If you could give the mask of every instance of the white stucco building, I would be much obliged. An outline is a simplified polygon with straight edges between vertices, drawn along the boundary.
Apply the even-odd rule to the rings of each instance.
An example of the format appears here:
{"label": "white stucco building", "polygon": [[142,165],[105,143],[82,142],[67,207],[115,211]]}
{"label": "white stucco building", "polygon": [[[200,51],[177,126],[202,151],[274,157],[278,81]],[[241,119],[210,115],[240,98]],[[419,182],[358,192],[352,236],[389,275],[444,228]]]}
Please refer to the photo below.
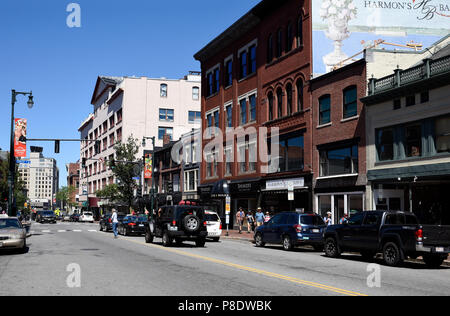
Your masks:
{"label": "white stucco building", "polygon": [[[113,158],[114,152],[113,146],[118,142],[124,141],[131,135],[141,143],[143,137],[156,137],[156,147],[162,146],[164,133],[170,135],[173,140],[177,140],[184,134],[194,129],[200,128],[201,121],[200,114],[201,77],[199,72],[191,72],[183,78],[177,80],[162,78],[156,79],[144,77],[110,77],[100,76],[97,80],[91,102],[94,107],[92,112],[79,128],[81,139],[100,140],[100,153],[96,155],[94,147],[96,142],[82,142],[80,150],[80,158],[87,158],[86,168],[81,168],[80,187],[80,202],[87,201],[88,193],[91,200],[91,206],[96,207],[95,192],[114,182],[114,177],[104,161]],[[147,139],[145,148],[141,147],[138,155],[140,159],[143,155],[143,150],[152,150],[152,142]]]}

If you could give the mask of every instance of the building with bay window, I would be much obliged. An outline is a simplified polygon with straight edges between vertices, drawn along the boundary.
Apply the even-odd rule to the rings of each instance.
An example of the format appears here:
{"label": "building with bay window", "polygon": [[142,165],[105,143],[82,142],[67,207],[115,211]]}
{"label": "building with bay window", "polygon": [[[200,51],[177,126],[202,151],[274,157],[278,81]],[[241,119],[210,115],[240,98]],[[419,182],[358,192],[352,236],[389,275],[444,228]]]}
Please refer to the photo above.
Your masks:
{"label": "building with bay window", "polygon": [[372,209],[408,210],[415,213],[422,223],[450,225],[450,149],[450,44],[412,67],[403,70],[398,69],[392,74],[382,78],[370,80],[368,96],[363,99],[367,109],[367,166],[368,180],[366,206]]}

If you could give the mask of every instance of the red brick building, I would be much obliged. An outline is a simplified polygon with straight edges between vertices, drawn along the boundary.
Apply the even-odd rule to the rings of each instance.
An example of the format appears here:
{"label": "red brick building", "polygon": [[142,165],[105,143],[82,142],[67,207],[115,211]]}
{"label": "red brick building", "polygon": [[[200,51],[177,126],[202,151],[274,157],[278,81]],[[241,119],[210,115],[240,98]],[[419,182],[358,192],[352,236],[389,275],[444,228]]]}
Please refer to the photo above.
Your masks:
{"label": "red brick building", "polygon": [[68,173],[67,178],[67,186],[69,187],[73,187],[76,189],[74,193],[70,196],[70,203],[77,204],[78,206],[78,201],[76,197],[79,193],[80,175],[80,164],[78,163],[70,163],[66,165],[67,173]]}
{"label": "red brick building", "polygon": [[364,106],[360,99],[366,96],[367,89],[366,60],[362,59],[356,62],[313,79],[310,82],[311,95],[312,99],[313,115],[312,119],[314,174],[314,211],[324,216],[330,210],[333,214],[333,219],[336,224],[344,214],[352,214],[356,211],[364,211],[365,191],[367,182],[366,171],[366,148],[365,125],[365,113]]}
{"label": "red brick building", "polygon": [[[305,0],[284,0],[274,1],[264,0],[196,54],[195,58],[201,62],[202,76],[202,117],[203,133],[209,126],[224,131],[228,128],[242,128],[246,133],[229,133],[214,140],[224,146],[207,147],[211,140],[203,139],[204,158],[201,167],[201,185],[198,191],[204,201],[215,201],[219,211],[223,216],[225,196],[230,196],[232,215],[239,207],[255,211],[258,205],[272,212],[300,209],[312,210],[312,153],[307,149],[312,147],[311,121],[312,115],[307,83],[311,75],[312,41],[311,3]],[[267,171],[267,151],[272,162],[278,162],[278,167]],[[267,141],[274,132],[273,128],[279,128],[279,140]],[[293,190],[294,201],[288,201],[288,189]],[[273,148],[279,148],[279,155],[272,154]],[[232,147],[227,138],[234,140]],[[263,129],[267,129],[267,137]]]}

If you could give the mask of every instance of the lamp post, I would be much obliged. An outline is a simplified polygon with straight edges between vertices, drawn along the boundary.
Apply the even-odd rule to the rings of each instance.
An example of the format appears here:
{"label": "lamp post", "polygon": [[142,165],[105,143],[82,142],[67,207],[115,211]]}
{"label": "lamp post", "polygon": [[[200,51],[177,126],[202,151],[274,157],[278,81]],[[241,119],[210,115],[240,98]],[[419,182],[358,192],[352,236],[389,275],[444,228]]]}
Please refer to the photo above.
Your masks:
{"label": "lamp post", "polygon": [[15,170],[16,164],[14,150],[14,109],[17,98],[16,100],[17,95],[28,95],[29,98],[27,104],[30,109],[34,106],[34,104],[32,92],[18,92],[12,89],[12,98],[11,105],[12,103],[11,120],[11,127],[10,150],[10,163],[9,167],[10,169],[8,182],[9,186],[8,214],[10,216],[16,216],[16,210],[14,206],[14,199],[15,177]]}
{"label": "lamp post", "polygon": [[[145,137],[144,135],[142,142],[142,147],[145,148],[146,144],[146,139],[151,139],[152,141],[152,146],[153,150],[152,157],[152,183],[150,192],[151,196],[151,217],[153,217],[154,201],[154,156],[155,144],[156,138],[154,137]],[[144,158],[144,171],[145,169],[145,156]],[[143,176],[143,181],[145,181],[145,179]]]}

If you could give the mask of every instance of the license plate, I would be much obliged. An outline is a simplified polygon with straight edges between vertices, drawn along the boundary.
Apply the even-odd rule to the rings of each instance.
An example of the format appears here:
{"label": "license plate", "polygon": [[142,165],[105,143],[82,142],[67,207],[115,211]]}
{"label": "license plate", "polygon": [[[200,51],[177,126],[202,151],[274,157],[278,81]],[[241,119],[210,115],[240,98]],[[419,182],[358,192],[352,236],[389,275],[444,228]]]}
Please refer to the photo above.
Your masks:
{"label": "license plate", "polygon": [[139,227],[144,227],[144,225],[142,224],[140,224]]}
{"label": "license plate", "polygon": [[436,252],[444,252],[444,248],[442,247],[437,247],[436,250]]}
{"label": "license plate", "polygon": [[318,229],[313,229],[312,232],[315,233],[320,233],[320,230]]}

